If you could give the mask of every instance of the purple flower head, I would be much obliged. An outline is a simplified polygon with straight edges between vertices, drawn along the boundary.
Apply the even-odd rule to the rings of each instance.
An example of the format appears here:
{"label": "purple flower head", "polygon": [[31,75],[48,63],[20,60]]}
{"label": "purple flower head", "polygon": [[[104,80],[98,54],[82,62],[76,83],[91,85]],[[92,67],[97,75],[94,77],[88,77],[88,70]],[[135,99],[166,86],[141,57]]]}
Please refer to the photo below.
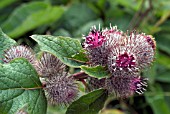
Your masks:
{"label": "purple flower head", "polygon": [[145,35],[144,33],[140,34],[138,34],[134,32],[132,32],[130,36],[130,39],[133,39],[133,41],[130,41],[134,44],[133,48],[133,52],[136,58],[137,67],[142,70],[145,69],[151,65],[154,60],[156,45],[154,38],[150,35]]}
{"label": "purple flower head", "polygon": [[87,49],[87,54],[90,61],[90,64],[93,65],[99,65],[106,66],[107,64],[108,57],[108,53],[110,48],[107,48],[104,44],[103,46],[91,49]]}
{"label": "purple flower head", "polygon": [[4,63],[8,63],[12,60],[16,58],[18,58],[22,57],[28,60],[32,65],[36,65],[37,61],[36,62],[36,58],[31,48],[29,48],[25,46],[20,45],[18,46],[13,46],[9,49],[5,51],[4,56],[6,58],[3,58]]}
{"label": "purple flower head", "polygon": [[[83,44],[85,44],[85,48],[87,51],[87,52],[91,65],[98,65],[107,66],[108,56],[111,51],[112,46],[111,48],[110,44],[111,44],[113,40],[112,38],[119,38],[119,37],[122,33],[121,31],[117,30],[117,29],[116,25],[115,27],[111,27],[111,29],[106,29],[108,28],[101,30],[103,31],[97,31],[95,27],[94,26],[91,33],[90,31],[89,39],[93,38],[94,39],[95,39],[94,35],[92,34],[97,34],[100,36],[95,38],[98,39],[96,40],[89,40],[92,41],[99,42],[100,40],[100,43],[93,43],[98,45],[97,46],[95,45],[90,45],[93,47],[89,47],[91,46],[86,44],[88,44],[87,41]],[[88,40],[88,35],[87,38]]]}
{"label": "purple flower head", "polygon": [[110,54],[108,56],[108,68],[113,75],[121,75],[130,74],[128,73],[133,74],[139,71],[140,70],[142,70],[149,66],[153,62],[154,58],[155,50],[154,51],[155,46],[153,42],[152,44],[153,41],[147,39],[149,35],[145,35],[144,33],[140,34],[138,34],[134,32],[133,32],[129,34],[131,35],[123,34],[117,38],[113,38],[112,41],[112,43],[110,45],[111,49],[112,49]]}
{"label": "purple flower head", "polygon": [[116,75],[121,75],[119,76],[123,75],[136,74],[138,72],[138,68],[136,66],[136,61],[134,55],[128,54],[126,52],[124,53],[115,55],[115,53],[113,52],[111,52],[108,57],[108,68],[110,72],[111,72],[113,76]]}
{"label": "purple flower head", "polygon": [[115,93],[117,97],[124,98],[126,98],[133,95],[135,92],[139,94],[144,94],[142,93],[146,90],[145,88],[147,87],[147,83],[146,82],[148,79],[140,77],[141,76],[136,76],[136,75],[134,76],[113,76],[109,78],[107,78],[106,83],[106,87],[108,90],[110,94],[111,94]]}
{"label": "purple flower head", "polygon": [[[91,48],[89,44],[85,48],[87,52],[90,61],[90,65],[99,65],[106,66],[111,74],[112,76],[109,78],[105,79],[104,84],[105,82],[105,86],[103,86],[102,80],[94,79],[92,79],[92,78],[88,80],[90,86],[95,89],[96,88],[104,87],[104,88],[108,89],[110,93],[114,93],[118,96],[122,98],[125,98],[132,95],[136,92],[136,93],[141,94],[145,91],[145,87],[147,86],[147,82],[146,84],[147,79],[139,76],[139,73],[151,65],[154,59],[156,47],[156,44],[154,38],[150,35],[146,35],[143,33],[140,34],[135,31],[124,33],[116,28],[118,26],[114,26],[109,28],[104,29],[103,28],[101,32],[95,29],[89,33],[89,36],[87,37],[86,44],[88,43],[93,44]],[[103,37],[96,37],[97,38],[104,38],[104,40],[99,40],[102,41],[101,45],[95,46],[96,43],[90,43],[93,41],[99,41],[97,40],[92,40],[92,38],[95,39],[95,35],[96,36],[100,36],[100,32]],[[102,83],[101,86],[97,83]]]}
{"label": "purple flower head", "polygon": [[62,105],[66,106],[70,104],[77,98],[78,94],[78,88],[77,84],[73,78],[74,77],[71,77],[67,76],[67,73],[60,73],[56,74],[56,76],[54,76],[49,79],[47,79],[46,84],[45,90],[46,90],[48,97],[52,104],[61,105]]}
{"label": "purple flower head", "polygon": [[102,32],[98,30],[97,31],[95,25],[93,28],[92,26],[92,30],[89,32],[88,36],[85,36],[85,43],[84,44],[85,48],[93,48],[100,47],[103,43],[103,42],[107,41],[105,40],[105,36],[103,36]]}
{"label": "purple flower head", "polygon": [[54,76],[58,73],[64,72],[66,66],[56,57],[53,55],[49,53],[44,52],[41,57],[37,64],[36,69],[40,76],[45,77],[49,77],[47,78]]}

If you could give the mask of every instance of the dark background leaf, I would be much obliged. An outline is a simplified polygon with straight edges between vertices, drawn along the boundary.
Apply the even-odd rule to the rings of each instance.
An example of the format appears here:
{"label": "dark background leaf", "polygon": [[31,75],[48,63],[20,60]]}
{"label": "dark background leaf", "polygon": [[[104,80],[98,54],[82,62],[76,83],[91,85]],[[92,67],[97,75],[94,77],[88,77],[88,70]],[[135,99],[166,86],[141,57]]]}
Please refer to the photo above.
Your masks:
{"label": "dark background leaf", "polygon": [[69,107],[66,112],[66,114],[96,114],[103,108],[105,100],[107,99],[108,95],[108,94],[107,90],[101,89],[94,91],[85,95],[81,97],[76,101],[72,103]]}

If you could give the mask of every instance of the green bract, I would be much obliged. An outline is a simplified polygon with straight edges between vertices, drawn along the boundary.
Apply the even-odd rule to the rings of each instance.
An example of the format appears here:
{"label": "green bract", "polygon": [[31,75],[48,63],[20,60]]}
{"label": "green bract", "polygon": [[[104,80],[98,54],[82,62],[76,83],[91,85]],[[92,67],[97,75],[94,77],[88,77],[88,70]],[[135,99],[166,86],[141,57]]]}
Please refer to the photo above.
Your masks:
{"label": "green bract", "polygon": [[100,79],[103,78],[110,76],[110,75],[106,68],[102,66],[98,66],[100,65],[92,67],[85,66],[81,66],[82,71],[83,71],[90,76],[93,77]]}

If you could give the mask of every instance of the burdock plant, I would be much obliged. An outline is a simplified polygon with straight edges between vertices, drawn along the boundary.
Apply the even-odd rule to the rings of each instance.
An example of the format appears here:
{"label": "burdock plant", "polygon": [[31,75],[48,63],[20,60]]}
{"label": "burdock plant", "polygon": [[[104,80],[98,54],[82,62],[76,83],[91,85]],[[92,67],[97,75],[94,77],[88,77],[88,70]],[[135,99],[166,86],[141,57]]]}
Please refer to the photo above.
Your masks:
{"label": "burdock plant", "polygon": [[[12,40],[3,33],[1,32],[0,39],[4,41],[4,46],[2,59],[3,63],[0,68],[0,79],[2,83],[0,83],[1,87],[0,94],[0,110],[3,114],[10,113],[16,113],[24,107],[25,111],[32,114],[46,114],[47,103],[67,107],[68,107],[66,114],[82,113],[83,114],[86,112],[86,114],[90,113],[95,114],[99,112],[104,105],[104,103],[108,96],[114,96],[117,98],[124,99],[134,95],[135,93],[142,94],[146,91],[148,84],[147,85],[148,78],[142,76],[141,73],[153,63],[155,56],[156,44],[153,36],[143,33],[139,33],[135,31],[125,33],[114,26],[109,28],[97,29],[94,25],[90,30],[89,34],[83,36],[84,40],[82,44],[76,39],[65,37],[58,37],[47,35],[32,35],[31,38],[37,42],[40,47],[40,52],[36,54],[32,49],[26,46],[19,45],[17,46],[16,42]],[[83,83],[86,91],[82,94],[79,89],[81,85],[77,82]],[[76,73],[72,72],[69,72],[68,68],[77,68],[81,71]],[[8,111],[5,107],[10,106],[15,107]],[[6,93],[12,93],[7,96],[3,97]],[[42,106],[42,112],[37,110]],[[13,102],[8,102],[11,98]]]}

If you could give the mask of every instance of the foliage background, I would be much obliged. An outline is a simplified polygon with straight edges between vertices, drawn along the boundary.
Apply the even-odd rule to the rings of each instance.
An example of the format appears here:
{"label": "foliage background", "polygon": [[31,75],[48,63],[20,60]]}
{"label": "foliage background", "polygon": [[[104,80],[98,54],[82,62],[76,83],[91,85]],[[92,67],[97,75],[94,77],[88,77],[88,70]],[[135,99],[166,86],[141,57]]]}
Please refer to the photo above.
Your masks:
{"label": "foliage background", "polygon": [[[0,0],[0,26],[5,33],[15,40],[20,44],[28,45],[38,51],[38,47],[35,42],[29,37],[33,34],[49,34],[57,36],[68,36],[74,38],[81,39],[83,34],[87,34],[91,26],[94,25],[99,26],[99,22],[102,27],[109,27],[111,22],[112,25],[117,25],[119,29],[124,31],[128,30],[130,31],[135,29],[146,33],[154,36],[157,42],[157,53],[155,61],[151,68],[147,70],[142,74],[150,79],[149,82],[149,86],[147,91],[143,96],[136,95],[130,98],[123,101],[120,101],[113,98],[108,99],[107,104],[101,114],[170,114],[170,1],[168,0]],[[48,114],[60,114],[64,113],[65,109],[51,106],[48,106]]]}

